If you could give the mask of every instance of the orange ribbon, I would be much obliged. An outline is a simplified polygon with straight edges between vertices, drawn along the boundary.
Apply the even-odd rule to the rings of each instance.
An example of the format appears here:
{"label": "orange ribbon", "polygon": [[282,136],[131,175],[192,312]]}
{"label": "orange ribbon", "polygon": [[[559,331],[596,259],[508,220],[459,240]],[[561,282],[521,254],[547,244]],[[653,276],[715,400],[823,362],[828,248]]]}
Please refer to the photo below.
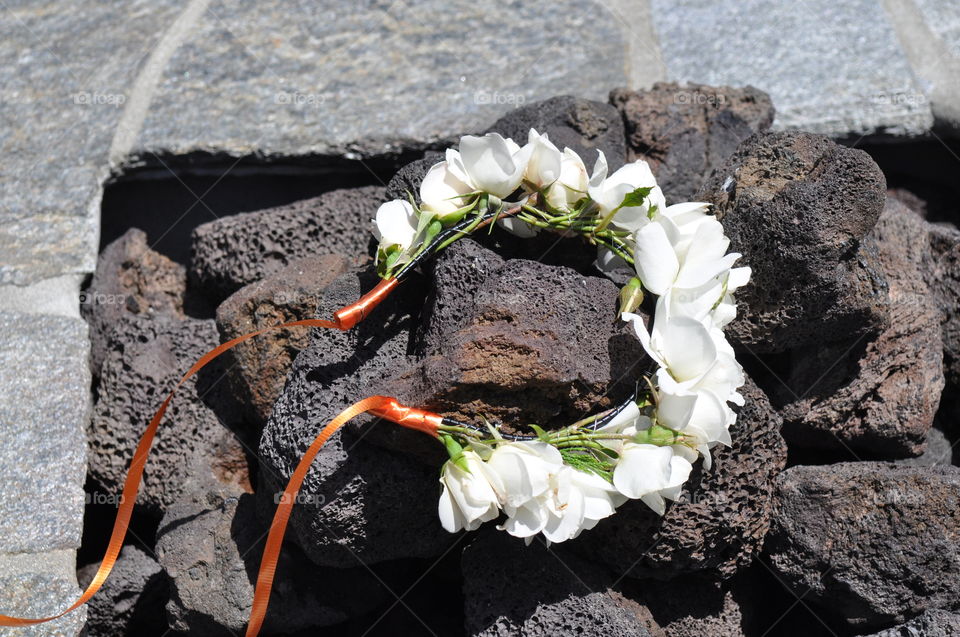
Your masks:
{"label": "orange ribbon", "polygon": [[[398,279],[385,279],[355,303],[335,313],[334,320],[306,319],[271,326],[239,336],[222,344],[203,355],[181,378],[162,402],[137,445],[124,484],[115,522],[104,557],[93,579],[78,600],[59,614],[41,618],[24,618],[0,614],[0,626],[30,626],[55,620],[77,609],[91,599],[101,587],[117,561],[130,521],[147,459],[160,422],[177,390],[189,379],[214,359],[238,345],[270,330],[297,327],[311,327],[348,330],[364,319],[398,284]],[[248,628],[248,636],[256,635],[262,622],[270,592],[278,554],[291,504],[282,502],[272,525],[258,579],[250,626],[257,622],[255,631]],[[295,481],[302,468],[304,476],[311,460],[330,436],[349,419],[372,409],[389,407],[391,398],[373,397],[359,402],[346,410],[323,430],[300,463],[287,488],[299,489],[303,474]]]}

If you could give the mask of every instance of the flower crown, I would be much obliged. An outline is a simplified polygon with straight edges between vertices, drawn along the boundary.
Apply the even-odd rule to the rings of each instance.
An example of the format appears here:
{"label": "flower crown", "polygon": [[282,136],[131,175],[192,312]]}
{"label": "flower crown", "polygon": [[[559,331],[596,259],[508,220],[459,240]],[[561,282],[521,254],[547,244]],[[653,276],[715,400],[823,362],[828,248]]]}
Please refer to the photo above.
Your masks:
{"label": "flower crown", "polygon": [[[447,149],[444,160],[430,167],[419,187],[419,206],[414,198],[385,202],[376,213],[373,230],[378,239],[377,272],[387,283],[400,280],[421,262],[458,239],[494,222],[515,235],[526,238],[545,230],[579,234],[598,247],[597,267],[605,271],[632,266],[637,273],[620,291],[620,316],[631,325],[657,370],[644,378],[645,389],[616,409],[552,431],[532,424],[533,436],[506,436],[491,424],[481,427],[442,418],[432,432],[444,442],[450,458],[442,467],[439,517],[447,531],[472,530],[504,513],[507,519],[499,528],[529,541],[540,532],[550,543],[572,539],[610,515],[628,499],[639,499],[660,515],[665,512],[665,500],[676,500],[699,455],[709,469],[711,446],[730,443],[729,428],[737,418],[729,404],[742,405],[743,372],[721,329],[736,316],[734,292],[749,281],[750,268],[732,268],[740,254],[727,252],[729,242],[719,221],[708,212],[708,204],[693,202],[668,206],[647,163],[639,159],[610,174],[602,150],[589,177],[582,159],[568,147],[562,152],[543,134],[531,129],[524,147],[495,133],[461,137],[458,150]],[[651,329],[636,311],[646,292],[657,296]]]}
{"label": "flower crown", "polygon": [[[632,265],[637,273],[620,292],[620,316],[630,324],[658,369],[644,378],[646,389],[617,408],[552,431],[532,424],[533,435],[507,435],[488,423],[481,427],[403,405],[390,396],[369,396],[346,408],[320,431],[293,471],[271,523],[260,566],[246,636],[256,637],[263,625],[286,527],[298,492],[319,450],[346,422],[365,412],[443,441],[451,457],[442,467],[439,516],[447,531],[471,530],[505,512],[504,531],[529,541],[540,532],[550,542],[563,542],[596,525],[629,499],[639,499],[662,515],[666,499],[675,500],[700,454],[709,469],[711,446],[730,443],[729,428],[737,418],[728,403],[744,404],[737,391],[745,376],[721,330],[736,315],[733,293],[749,281],[750,268],[731,268],[740,254],[726,252],[729,243],[720,224],[702,202],[667,205],[646,162],[636,161],[610,174],[602,151],[589,178],[582,159],[568,147],[562,153],[544,136],[531,129],[525,147],[496,134],[466,137],[426,174],[419,188],[420,202],[397,200],[383,204],[376,213],[377,269],[383,280],[356,302],[334,313],[333,319],[304,319],[275,325],[236,337],[207,352],[185,373],[154,414],[133,455],[110,540],[98,570],[80,598],[63,612],[49,617],[27,618],[0,614],[0,626],[29,626],[51,621],[82,606],[96,594],[118,560],[152,442],[178,387],[209,363],[239,344],[270,330],[303,327],[349,330],[359,323],[419,264],[460,238],[495,223],[522,237],[548,230],[579,234],[598,247],[597,265],[603,270]],[[657,297],[651,329],[636,312],[647,291]]]}

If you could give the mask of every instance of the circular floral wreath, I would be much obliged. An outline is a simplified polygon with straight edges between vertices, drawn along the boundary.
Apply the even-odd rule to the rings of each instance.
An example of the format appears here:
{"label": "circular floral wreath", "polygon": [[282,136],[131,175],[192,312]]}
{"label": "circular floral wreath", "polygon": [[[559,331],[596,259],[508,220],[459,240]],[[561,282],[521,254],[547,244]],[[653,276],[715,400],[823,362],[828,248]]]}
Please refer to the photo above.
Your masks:
{"label": "circular floral wreath", "polygon": [[[668,500],[676,500],[699,455],[709,469],[713,445],[730,443],[729,428],[737,419],[729,403],[742,405],[743,372],[721,330],[737,313],[732,293],[749,281],[750,269],[731,267],[740,255],[726,252],[729,242],[705,203],[680,203],[668,207],[647,163],[638,160],[610,174],[602,151],[589,177],[580,156],[568,148],[561,153],[545,136],[531,130],[525,147],[497,134],[466,137],[426,174],[419,188],[420,202],[397,200],[383,204],[376,213],[377,269],[384,281],[356,302],[334,313],[333,319],[303,319],[268,327],[236,337],[207,352],[188,370],[159,406],[134,451],[105,558],[81,597],[62,613],[41,619],[0,615],[0,626],[28,626],[51,621],[80,607],[96,594],[118,559],[152,442],[176,389],[216,357],[268,330],[300,326],[348,330],[357,324],[423,261],[460,238],[494,223],[522,237],[546,230],[578,234],[599,247],[598,267],[604,271],[631,264],[637,273],[620,292],[620,316],[629,323],[658,369],[644,378],[646,388],[619,407],[552,431],[531,424],[534,435],[507,435],[488,423],[481,427],[402,405],[393,397],[369,396],[345,409],[321,430],[294,470],[276,510],[265,545],[246,634],[255,637],[263,625],[283,538],[295,497],[319,449],[349,420],[365,412],[433,436],[443,441],[451,458],[442,466],[439,517],[447,531],[471,530],[505,513],[504,531],[528,541],[541,532],[549,543],[570,540],[612,514],[628,499],[639,499],[661,515]],[[646,291],[658,297],[650,330],[637,311]]]}
{"label": "circular floral wreath", "polygon": [[[472,530],[504,513],[507,519],[499,528],[528,541],[541,532],[549,543],[572,539],[610,515],[628,499],[639,499],[662,516],[667,500],[676,500],[699,455],[709,470],[713,445],[730,443],[729,428],[737,418],[729,403],[742,405],[743,371],[721,329],[737,315],[733,293],[750,280],[749,267],[732,268],[740,254],[727,252],[729,241],[706,203],[690,202],[668,206],[649,167],[640,159],[610,174],[602,150],[589,176],[582,159],[569,147],[562,151],[533,128],[524,147],[495,133],[461,137],[458,150],[447,149],[445,159],[430,168],[419,187],[419,206],[413,196],[381,205],[373,222],[378,241],[377,272],[386,281],[400,280],[428,257],[460,238],[494,222],[516,235],[527,238],[545,230],[579,234],[598,247],[597,267],[604,271],[632,265],[637,274],[620,291],[620,317],[629,322],[657,370],[644,378],[646,388],[620,407],[552,431],[532,424],[533,436],[507,436],[490,424],[480,427],[443,418],[434,429],[451,456],[442,468],[439,516],[446,531]],[[651,329],[636,311],[646,292],[657,296]]]}

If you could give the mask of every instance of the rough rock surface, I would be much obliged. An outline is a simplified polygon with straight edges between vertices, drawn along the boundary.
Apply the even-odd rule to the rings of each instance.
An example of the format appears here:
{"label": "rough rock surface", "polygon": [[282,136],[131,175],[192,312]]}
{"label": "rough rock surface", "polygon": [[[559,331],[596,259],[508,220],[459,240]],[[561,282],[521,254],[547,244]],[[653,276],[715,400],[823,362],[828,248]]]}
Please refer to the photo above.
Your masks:
{"label": "rough rock surface", "polygon": [[[161,637],[167,630],[166,626],[156,620],[163,616],[168,594],[167,576],[155,559],[136,546],[128,545],[123,548],[110,575],[100,590],[87,605],[88,620],[87,629],[89,637],[115,637],[121,635],[134,635],[148,637]],[[93,578],[100,566],[99,562],[84,567],[78,571],[78,580],[81,587],[85,589]]]}
{"label": "rough rock surface", "polygon": [[684,85],[658,82],[649,90],[637,91],[618,89],[611,92],[610,101],[621,113],[625,122],[628,145],[627,160],[644,159],[649,163],[669,203],[691,200],[713,170],[721,166],[743,140],[755,133],[768,130],[774,120],[774,108],[767,94],[751,86],[742,88],[716,87],[694,84]]}
{"label": "rough rock surface", "polygon": [[449,416],[475,421],[481,414],[508,424],[536,422],[544,426],[575,421],[596,410],[611,406],[630,395],[644,366],[644,354],[635,337],[616,321],[618,289],[606,278],[584,276],[570,269],[517,259],[505,261],[474,244],[465,243],[437,261],[434,290],[428,300],[421,348],[428,356],[414,368],[387,381],[387,392],[410,404],[423,405]]}
{"label": "rough rock surface", "polygon": [[898,464],[912,466],[929,466],[958,464],[953,459],[955,452],[953,444],[944,431],[936,423],[928,432],[923,453],[919,456],[895,460]]}
{"label": "rough rock surface", "polygon": [[865,637],[955,637],[960,635],[960,615],[941,610],[928,610],[917,617],[903,624],[877,632]]}
{"label": "rough rock surface", "polygon": [[639,578],[668,579],[681,574],[703,571],[726,578],[747,565],[756,556],[769,529],[775,479],[786,463],[786,446],[779,432],[781,420],[761,390],[750,380],[741,390],[746,401],[731,432],[733,447],[715,449],[712,469],[706,472],[698,462],[684,488],[682,500],[669,505],[664,516],[660,517],[639,501],[626,502],[613,516],[579,538],[578,543],[583,550],[603,560],[614,570]]}
{"label": "rough rock surface", "polygon": [[399,169],[388,182],[383,197],[385,201],[397,199],[408,200],[411,193],[416,202],[420,203],[419,189],[425,175],[434,164],[444,160],[443,152],[427,151],[422,158],[409,163]]}
{"label": "rough rock surface", "polygon": [[488,528],[463,553],[465,628],[470,637],[506,637],[516,635],[543,637],[558,635],[582,635],[586,637],[665,637],[646,609],[609,589],[614,581],[602,568],[558,548],[551,550],[536,540],[528,547],[519,539]]}
{"label": "rough rock surface", "polygon": [[185,318],[183,304],[186,285],[186,269],[149,248],[145,232],[132,228],[105,248],[98,258],[97,267],[87,291],[81,295],[81,314],[90,326],[91,358],[91,370],[97,377],[107,352],[108,340],[116,322],[126,315],[162,316],[179,319]]}
{"label": "rough rock surface", "polygon": [[[89,474],[109,492],[120,492],[134,449],[156,409],[181,376],[199,357],[220,343],[214,321],[191,319],[173,322],[139,317],[131,317],[119,323],[113,333],[102,370],[99,396],[88,431]],[[196,469],[193,458],[203,458],[210,476],[226,480],[248,480],[236,467],[244,464],[244,451],[238,439],[226,429],[219,416],[209,405],[229,406],[231,402],[226,383],[221,383],[225,371],[222,360],[216,360],[181,386],[160,424],[145,471],[138,502],[150,514],[157,517],[184,492],[185,484]],[[220,412],[230,425],[235,415],[227,408]]]}
{"label": "rough rock surface", "polygon": [[952,224],[944,223],[928,224],[930,244],[934,259],[928,282],[939,303],[942,314],[942,326],[944,369],[947,382],[953,387],[960,387],[960,231]]}
{"label": "rough rock surface", "polygon": [[761,611],[769,600],[748,571],[730,580],[722,582],[697,575],[682,576],[666,582],[646,580],[626,581],[624,593],[647,608],[668,637],[744,637],[763,634],[765,627]]}
{"label": "rough rock surface", "polygon": [[781,412],[784,419],[784,434],[790,446],[844,451],[878,458],[895,458],[920,455],[937,410],[944,383],[939,306],[924,280],[930,269],[931,255],[924,221],[898,201],[889,199],[877,225],[867,237],[876,241],[882,272],[889,285],[889,319],[886,326],[874,339],[863,336],[834,345],[801,349],[792,353],[789,402]]}
{"label": "rough rock surface", "polygon": [[960,589],[960,546],[956,543],[960,528],[960,467],[911,467],[879,462],[857,462],[820,466],[796,466],[784,472],[777,481],[773,523],[766,548],[771,564],[787,584],[812,603],[830,609],[863,632],[900,623],[928,609],[960,610],[956,591]]}
{"label": "rough rock surface", "polygon": [[[240,289],[217,308],[217,325],[223,342],[249,332],[288,322],[314,317],[317,305],[317,295],[338,276],[349,269],[350,259],[341,255],[324,255],[297,260],[274,274]],[[237,346],[227,355],[235,364],[229,366],[230,379],[238,394],[249,408],[251,417],[260,425],[266,421],[282,389],[293,360],[298,352],[305,347],[309,339],[309,331],[305,328],[273,330]]]}
{"label": "rough rock surface", "polygon": [[739,316],[726,330],[729,338],[758,352],[780,352],[793,348],[846,340],[880,329],[886,317],[887,289],[874,252],[860,242],[876,223],[885,203],[885,179],[879,168],[865,152],[840,146],[824,137],[805,133],[760,133],[743,142],[732,157],[712,175],[696,198],[712,204],[730,239],[730,250],[744,254],[738,265],[749,265],[753,271],[752,283],[738,292]]}
{"label": "rough rock surface", "polygon": [[[167,610],[171,629],[192,634],[232,636],[244,630],[249,616],[263,544],[268,526],[258,520],[253,496],[228,485],[217,485],[188,495],[169,508],[158,529],[157,556],[170,579],[170,599]],[[321,569],[309,563],[295,547],[287,544],[281,553],[264,629],[267,634],[287,634],[341,622],[356,614],[369,610],[382,600],[385,593],[366,569]]]}
{"label": "rough rock surface", "polygon": [[611,173],[623,165],[626,159],[624,124],[619,112],[608,104],[570,96],[560,96],[522,106],[509,112],[492,125],[488,130],[513,139],[521,146],[527,142],[529,131],[532,127],[542,134],[548,134],[551,141],[561,152],[566,146],[578,153],[590,169],[597,157],[597,150],[603,151]]}
{"label": "rough rock surface", "polygon": [[[437,457],[429,465],[367,443],[367,433],[381,429],[376,424],[347,430],[332,437],[318,455],[304,481],[301,494],[320,506],[294,507],[290,528],[309,557],[321,565],[345,567],[406,557],[438,556],[454,538],[441,528],[435,511],[439,494]],[[350,331],[315,330],[309,346],[296,358],[287,383],[265,427],[260,445],[261,477],[261,505],[273,503],[263,494],[280,492],[303,453],[325,424],[348,406],[366,396],[383,393],[383,378],[409,365],[409,330],[422,294],[413,281],[400,288],[366,320]],[[350,273],[337,278],[320,296],[317,314],[323,317],[351,302],[374,283],[375,275]],[[442,447],[421,434],[391,427],[398,435],[406,434],[442,457]]]}
{"label": "rough rock surface", "polygon": [[191,285],[195,285],[216,305],[242,287],[275,273],[297,259],[326,254],[340,254],[360,262],[366,259],[372,237],[369,223],[383,199],[384,187],[369,186],[360,188],[335,190],[310,199],[271,209],[229,216],[197,227],[193,234],[192,254],[189,274]]}

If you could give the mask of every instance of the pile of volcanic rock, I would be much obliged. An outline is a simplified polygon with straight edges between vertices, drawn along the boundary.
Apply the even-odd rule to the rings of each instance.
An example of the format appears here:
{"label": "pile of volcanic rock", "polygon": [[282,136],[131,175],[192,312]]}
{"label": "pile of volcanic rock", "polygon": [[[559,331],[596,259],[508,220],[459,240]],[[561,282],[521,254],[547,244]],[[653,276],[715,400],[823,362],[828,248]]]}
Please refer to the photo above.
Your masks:
{"label": "pile of volcanic rock", "polygon": [[[731,448],[718,448],[712,471],[697,465],[679,500],[661,518],[634,501],[575,541],[550,547],[511,538],[490,524],[475,533],[452,535],[441,529],[436,510],[442,448],[422,435],[359,418],[324,446],[308,474],[292,516],[264,632],[279,635],[643,635],[676,637],[790,635],[948,635],[960,626],[960,470],[951,463],[950,398],[960,381],[960,230],[926,222],[921,201],[904,192],[888,194],[883,174],[867,154],[812,134],[769,132],[774,108],[760,90],[659,84],[647,92],[613,91],[608,105],[564,96],[522,107],[489,129],[523,140],[532,126],[591,161],[603,149],[613,169],[636,158],[648,159],[670,201],[709,201],[754,279],[738,296],[740,313],[727,332],[749,374]],[[359,398],[380,393],[464,419],[488,418],[522,430],[522,423],[568,423],[625,399],[648,364],[637,342],[616,320],[618,286],[593,268],[591,248],[576,239],[545,236],[522,241],[497,232],[454,244],[354,330],[278,330],[243,344],[186,383],[162,423],[146,471],[136,515],[154,524],[155,537],[130,538],[113,576],[90,609],[89,635],[186,633],[230,636],[244,630],[266,531],[282,487],[322,425]],[[144,233],[134,228],[104,249],[90,288],[103,303],[88,305],[96,404],[89,430],[91,485],[116,494],[146,420],[178,378],[202,353],[242,333],[296,319],[330,316],[374,285],[368,220],[381,202],[413,192],[436,153],[398,171],[388,185],[336,190],[289,206],[226,217],[195,229],[190,264],[178,264],[151,250]],[[677,93],[693,89],[713,99],[678,100]]]}

